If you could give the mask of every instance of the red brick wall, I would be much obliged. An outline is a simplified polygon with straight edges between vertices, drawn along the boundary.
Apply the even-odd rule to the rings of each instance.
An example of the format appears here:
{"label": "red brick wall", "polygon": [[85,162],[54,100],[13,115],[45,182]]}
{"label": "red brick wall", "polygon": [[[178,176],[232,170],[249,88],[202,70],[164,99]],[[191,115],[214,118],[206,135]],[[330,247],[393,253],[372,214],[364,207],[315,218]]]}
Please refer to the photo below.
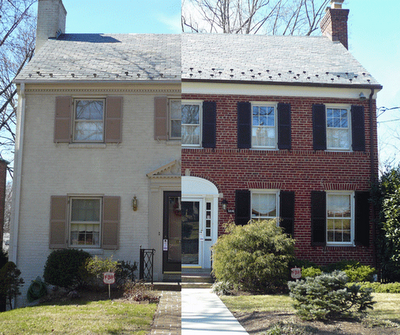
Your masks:
{"label": "red brick wall", "polygon": [[[368,101],[362,103],[358,100],[263,96],[192,95],[184,94],[181,99],[194,99],[217,102],[217,143],[215,149],[182,149],[182,174],[189,168],[191,175],[207,179],[214,183],[227,201],[229,210],[235,210],[235,190],[256,188],[263,189],[276,189],[295,192],[295,215],[294,236],[296,240],[296,254],[298,258],[311,260],[319,264],[335,262],[344,259],[356,259],[367,264],[373,264],[372,224],[370,235],[370,247],[311,247],[311,191],[344,190],[369,191],[371,170],[370,151],[369,116]],[[292,150],[261,150],[237,149],[237,101],[257,101],[290,102],[292,114]],[[363,105],[365,109],[366,152],[326,152],[313,150],[312,104],[340,103],[352,105]],[[219,234],[223,233],[222,224],[230,219],[234,220],[234,215],[219,210]],[[377,173],[377,149],[374,143],[374,172]],[[376,143],[376,131],[373,142]]]}

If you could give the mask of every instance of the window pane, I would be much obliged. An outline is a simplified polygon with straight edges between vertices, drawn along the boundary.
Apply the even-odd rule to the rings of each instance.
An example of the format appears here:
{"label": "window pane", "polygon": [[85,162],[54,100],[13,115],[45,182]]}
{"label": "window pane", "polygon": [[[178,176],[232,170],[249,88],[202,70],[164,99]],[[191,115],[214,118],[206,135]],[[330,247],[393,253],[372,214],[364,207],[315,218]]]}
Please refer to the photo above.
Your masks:
{"label": "window pane", "polygon": [[200,105],[182,105],[182,124],[199,124],[200,113],[199,106]]}
{"label": "window pane", "polygon": [[181,130],[182,128],[182,132],[181,136],[182,140],[182,144],[200,144],[200,126],[182,125]]}
{"label": "window pane", "polygon": [[[71,221],[76,222],[89,221],[96,222],[100,222],[100,199],[72,199]],[[84,224],[82,229],[86,229]]]}
{"label": "window pane", "polygon": [[276,137],[275,128],[275,111],[274,107],[270,106],[261,106],[253,105],[252,108],[252,146],[257,147],[269,147],[274,148],[276,145],[275,135]]}
{"label": "window pane", "polygon": [[276,195],[274,194],[252,193],[252,217],[266,218],[270,217],[271,218],[275,218],[277,214],[276,207]]}
{"label": "window pane", "polygon": [[75,125],[75,135],[74,140],[79,141],[102,141],[103,139],[103,122],[76,122]]}
{"label": "window pane", "polygon": [[103,120],[103,101],[101,100],[77,100],[76,103],[76,114],[75,119],[78,120]]}
{"label": "window pane", "polygon": [[179,120],[172,120],[171,123],[171,137],[176,138],[181,137],[181,121]]}
{"label": "window pane", "polygon": [[182,112],[181,111],[181,102],[179,101],[171,101],[171,119],[181,119]]}
{"label": "window pane", "polygon": [[350,195],[328,195],[328,202],[327,207],[328,217],[350,217],[351,215],[351,202]]}

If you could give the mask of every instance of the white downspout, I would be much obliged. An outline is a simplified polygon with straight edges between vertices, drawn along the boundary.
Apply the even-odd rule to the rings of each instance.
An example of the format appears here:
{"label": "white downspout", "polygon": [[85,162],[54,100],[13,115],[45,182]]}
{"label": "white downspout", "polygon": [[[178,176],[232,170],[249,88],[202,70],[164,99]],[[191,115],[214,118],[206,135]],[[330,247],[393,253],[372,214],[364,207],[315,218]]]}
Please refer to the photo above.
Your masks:
{"label": "white downspout", "polygon": [[12,227],[11,246],[11,252],[9,256],[11,261],[17,264],[17,259],[19,235],[19,225],[20,211],[21,191],[22,165],[23,144],[24,136],[25,107],[25,83],[21,83],[20,86],[18,96],[19,100],[18,104],[17,125],[17,134],[15,146],[14,171],[13,192],[13,213],[11,225]]}

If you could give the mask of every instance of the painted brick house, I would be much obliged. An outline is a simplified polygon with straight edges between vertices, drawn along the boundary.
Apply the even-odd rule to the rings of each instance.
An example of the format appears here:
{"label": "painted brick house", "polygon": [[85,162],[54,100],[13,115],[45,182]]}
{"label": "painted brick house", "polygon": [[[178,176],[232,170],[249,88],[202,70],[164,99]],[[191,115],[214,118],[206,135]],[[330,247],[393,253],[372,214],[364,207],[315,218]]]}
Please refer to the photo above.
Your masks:
{"label": "painted brick house", "polygon": [[[180,35],[94,34],[64,34],[66,11],[61,0],[40,0],[38,4],[38,33],[37,48],[34,58],[15,80],[19,88],[18,135],[16,146],[13,218],[10,257],[18,266],[26,283],[42,275],[46,259],[52,250],[63,248],[82,248],[95,255],[139,263],[140,248],[155,248],[154,280],[163,280],[163,217],[178,200],[180,189],[180,142],[170,124],[169,109],[175,111],[173,102],[180,98]],[[171,209],[171,220],[177,217]]]}
{"label": "painted brick house", "polygon": [[[209,245],[214,243],[216,236],[223,233],[223,223],[234,220],[236,224],[245,224],[252,218],[278,219],[279,225],[296,239],[296,257],[322,264],[336,262],[345,259],[355,259],[367,264],[374,264],[374,242],[373,211],[368,201],[371,181],[377,177],[378,169],[375,105],[377,92],[382,88],[347,50],[347,22],[348,10],[341,8],[341,1],[333,1],[321,24],[324,37],[183,34],[182,42],[182,201],[189,201],[198,213],[200,235],[197,260],[188,258],[188,266],[209,267]],[[182,236],[182,265],[185,266],[185,240]]]}

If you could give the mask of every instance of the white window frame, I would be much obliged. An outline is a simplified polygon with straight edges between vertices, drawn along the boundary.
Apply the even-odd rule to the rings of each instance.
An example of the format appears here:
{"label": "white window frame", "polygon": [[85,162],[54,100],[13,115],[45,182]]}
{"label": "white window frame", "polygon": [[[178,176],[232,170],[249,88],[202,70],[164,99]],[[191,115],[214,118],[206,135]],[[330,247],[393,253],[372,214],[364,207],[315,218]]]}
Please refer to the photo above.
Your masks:
{"label": "white window frame", "polygon": [[[72,131],[72,142],[75,143],[104,143],[105,141],[105,125],[106,103],[106,99],[103,97],[77,97],[73,98],[73,110]],[[79,101],[86,101],[102,101],[103,103],[103,117],[101,121],[103,125],[103,129],[102,138],[101,140],[79,140],[75,139],[76,133],[76,124],[78,123],[85,122],[87,123],[92,121],[88,120],[80,121],[76,119],[77,103]],[[91,122],[100,122],[100,120],[95,120]]]}
{"label": "white window frame", "polygon": [[[202,129],[203,123],[202,125],[203,111],[203,101],[201,100],[182,100],[181,103],[181,108],[185,105],[198,105],[199,107],[199,143],[193,144],[182,143],[182,146],[185,147],[201,147],[202,145]],[[181,126],[185,125],[182,122],[181,121]],[[182,137],[182,133],[181,131],[181,135]],[[182,142],[182,138],[181,136],[181,140]]]}
{"label": "white window frame", "polygon": [[178,120],[178,118],[172,118],[172,103],[175,102],[179,102],[182,107],[182,103],[181,99],[177,98],[170,98],[172,99],[168,99],[168,136],[170,140],[181,140],[181,136],[177,137],[178,136],[172,136],[172,122],[175,121],[179,120],[181,125],[182,118],[182,113],[181,116]]}
{"label": "white window frame", "polygon": [[[351,117],[351,106],[349,105],[337,104],[327,104],[326,106],[325,104],[326,132],[326,144],[327,150],[332,151],[351,151],[352,149],[352,138]],[[328,109],[338,109],[342,110],[343,109],[347,110],[348,121],[348,125],[347,130],[349,140],[349,144],[347,148],[336,147],[332,146],[329,145],[328,136],[328,132],[330,127],[328,127]],[[338,129],[346,129],[344,128],[335,128]]]}
{"label": "white window frame", "polygon": [[[278,120],[277,115],[278,111],[277,110],[277,104],[278,103],[274,102],[253,101],[252,103],[251,101],[251,147],[257,149],[277,149],[278,145],[278,127],[277,122]],[[261,126],[264,128],[273,128],[275,133],[274,145],[272,146],[266,146],[256,145],[253,140],[253,128],[258,126],[253,126],[253,107],[273,107],[274,109],[274,125],[273,127],[269,126]]]}
{"label": "white window frame", "polygon": [[[280,195],[280,190],[272,189],[251,189],[250,192],[251,196],[250,207],[250,216],[251,220],[268,220],[273,219],[271,220],[276,220],[277,226],[279,226],[279,220],[280,206],[279,199],[280,201],[279,193]],[[263,194],[274,195],[276,200],[276,215],[275,217],[269,216],[262,216],[264,217],[258,216],[253,216],[253,196],[257,194]]]}
{"label": "white window frame", "polygon": [[[327,246],[354,246],[355,244],[355,192],[353,191],[327,191],[326,194],[326,242]],[[328,198],[332,195],[341,195],[350,196],[350,204],[351,214],[350,218],[345,218],[349,220],[350,220],[350,241],[348,242],[340,242],[336,241],[330,242],[328,239],[328,220],[331,219],[328,215]]]}
{"label": "white window frame", "polygon": [[[68,219],[69,247],[73,248],[92,249],[101,249],[102,231],[102,222],[103,200],[103,196],[92,196],[72,195],[68,197],[69,210],[68,213]],[[81,221],[83,222],[76,221],[72,221],[72,201],[76,199],[91,200],[99,200],[99,221]],[[91,224],[99,226],[99,241],[98,245],[74,244],[72,242],[72,226],[75,224],[85,224],[89,225]]]}

